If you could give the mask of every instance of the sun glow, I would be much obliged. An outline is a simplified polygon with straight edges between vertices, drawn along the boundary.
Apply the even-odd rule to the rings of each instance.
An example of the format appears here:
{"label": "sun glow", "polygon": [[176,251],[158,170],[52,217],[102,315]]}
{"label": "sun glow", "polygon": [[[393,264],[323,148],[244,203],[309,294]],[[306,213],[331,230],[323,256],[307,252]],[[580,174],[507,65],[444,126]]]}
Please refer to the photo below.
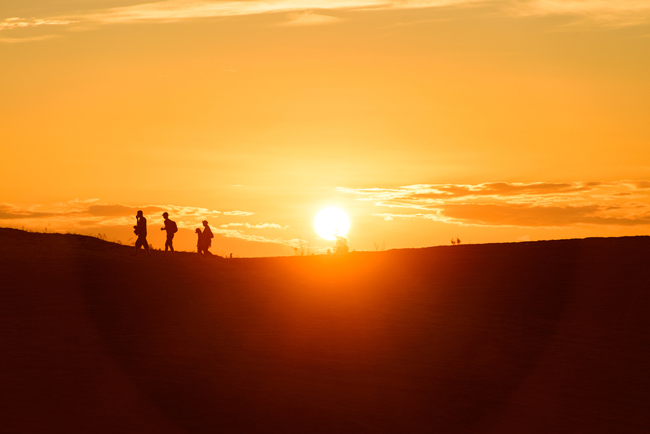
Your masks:
{"label": "sun glow", "polygon": [[336,239],[335,236],[345,236],[350,228],[350,221],[346,213],[341,209],[334,207],[330,207],[322,210],[318,213],[315,219],[314,224],[316,231],[321,238],[332,241]]}

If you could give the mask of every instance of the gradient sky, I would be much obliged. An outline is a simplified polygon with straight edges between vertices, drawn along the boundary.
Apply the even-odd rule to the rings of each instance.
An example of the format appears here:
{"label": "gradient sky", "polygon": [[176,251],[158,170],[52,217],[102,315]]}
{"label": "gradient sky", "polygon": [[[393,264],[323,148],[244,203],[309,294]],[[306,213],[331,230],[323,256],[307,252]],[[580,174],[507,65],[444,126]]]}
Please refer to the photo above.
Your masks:
{"label": "gradient sky", "polygon": [[181,228],[175,245],[189,251],[196,245],[194,230],[207,217],[216,235],[213,252],[241,256],[285,255],[300,238],[320,253],[333,245],[316,235],[312,222],[319,209],[336,205],[347,211],[353,223],[348,236],[352,249],[399,248],[448,244],[452,236],[471,243],[647,234],[650,230],[650,3],[646,0],[510,0],[506,1],[420,0],[409,1],[343,0],[150,1],[134,0],[4,0],[0,5],[0,226],[106,235],[109,239],[133,242],[134,213],[141,208],[149,218],[149,239],[156,248],[164,244],[160,214],[166,210]]}

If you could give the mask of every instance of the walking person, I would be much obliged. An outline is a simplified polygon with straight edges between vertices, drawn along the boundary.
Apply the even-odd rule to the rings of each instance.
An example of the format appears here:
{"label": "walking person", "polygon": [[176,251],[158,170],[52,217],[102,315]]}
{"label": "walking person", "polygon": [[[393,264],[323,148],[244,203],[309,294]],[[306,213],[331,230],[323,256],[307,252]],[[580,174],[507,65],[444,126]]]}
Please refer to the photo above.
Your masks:
{"label": "walking person", "polygon": [[209,225],[207,219],[202,222],[204,229],[202,235],[203,240],[204,244],[204,254],[206,255],[210,254],[208,250],[211,246],[212,238],[214,238],[214,236]]}
{"label": "walking person", "polygon": [[178,231],[176,223],[169,218],[169,214],[165,211],[162,215],[164,219],[164,227],[160,229],[166,231],[165,252],[163,256],[167,254],[168,248],[171,252],[172,258],[175,254],[173,246],[173,242],[174,234]]}
{"label": "walking person", "polygon": [[203,256],[205,251],[205,241],[203,235],[200,228],[196,228],[195,233],[196,233],[198,238],[197,241],[197,251],[200,256]]}
{"label": "walking person", "polygon": [[147,233],[147,221],[142,212],[144,211],[138,210],[136,216],[136,226],[134,226],[134,232],[138,237],[135,243],[135,252],[133,256],[137,255],[139,248],[143,246],[148,256],[150,253],[149,246],[146,239]]}

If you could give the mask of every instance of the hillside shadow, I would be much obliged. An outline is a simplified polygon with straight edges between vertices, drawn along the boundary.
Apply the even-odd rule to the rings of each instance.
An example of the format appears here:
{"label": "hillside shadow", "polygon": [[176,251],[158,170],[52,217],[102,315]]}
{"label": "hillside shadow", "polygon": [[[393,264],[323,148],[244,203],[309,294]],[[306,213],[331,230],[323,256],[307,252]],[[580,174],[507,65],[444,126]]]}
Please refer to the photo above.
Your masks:
{"label": "hillside shadow", "polygon": [[190,432],[388,432],[471,432],[504,404],[544,353],[562,315],[574,281],[574,271],[581,252],[576,242],[554,245],[500,246],[398,251],[333,258],[293,258],[252,260],[201,268],[200,264],[186,263],[172,268],[155,263],[119,264],[119,268],[78,257],[86,301],[98,330],[123,370],[167,416]]}
{"label": "hillside shadow", "polygon": [[572,240],[530,243],[458,246],[329,256],[215,260],[180,252],[173,261],[158,255],[129,257],[132,248],[78,235],[38,234],[0,229],[0,327],[0,373],[4,391],[0,395],[0,417],[6,432],[157,432],[161,433],[352,432],[422,432],[492,434],[515,433],[648,433],[650,424],[646,403],[650,401],[650,322],[646,316],[650,305],[650,243],[648,237]]}

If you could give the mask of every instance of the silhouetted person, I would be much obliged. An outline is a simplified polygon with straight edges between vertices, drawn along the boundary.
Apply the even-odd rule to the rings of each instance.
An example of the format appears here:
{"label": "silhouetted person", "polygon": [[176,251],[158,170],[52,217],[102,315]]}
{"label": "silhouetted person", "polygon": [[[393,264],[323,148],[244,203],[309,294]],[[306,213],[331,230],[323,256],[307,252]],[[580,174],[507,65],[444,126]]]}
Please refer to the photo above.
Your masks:
{"label": "silhouetted person", "polygon": [[134,232],[138,237],[135,243],[135,250],[134,257],[137,253],[142,245],[149,256],[150,253],[149,246],[146,239],[147,233],[147,220],[143,215],[143,211],[139,210],[136,215],[136,219],[137,223],[134,227]]}
{"label": "silhouetted person", "polygon": [[174,256],[175,254],[173,246],[173,239],[174,235],[177,231],[177,227],[176,223],[168,218],[169,214],[165,211],[162,215],[164,219],[164,227],[160,230],[166,230],[166,235],[165,250],[164,257],[167,253],[168,249],[171,251],[171,255]]}
{"label": "silhouetted person", "polygon": [[205,240],[202,232],[200,228],[196,228],[195,232],[197,235],[197,251],[200,255],[204,255],[205,251]]}
{"label": "silhouetted person", "polygon": [[204,247],[204,254],[209,254],[209,251],[208,251],[211,246],[212,238],[214,238],[214,236],[209,225],[207,220],[204,220],[202,223],[204,227],[203,233]]}

